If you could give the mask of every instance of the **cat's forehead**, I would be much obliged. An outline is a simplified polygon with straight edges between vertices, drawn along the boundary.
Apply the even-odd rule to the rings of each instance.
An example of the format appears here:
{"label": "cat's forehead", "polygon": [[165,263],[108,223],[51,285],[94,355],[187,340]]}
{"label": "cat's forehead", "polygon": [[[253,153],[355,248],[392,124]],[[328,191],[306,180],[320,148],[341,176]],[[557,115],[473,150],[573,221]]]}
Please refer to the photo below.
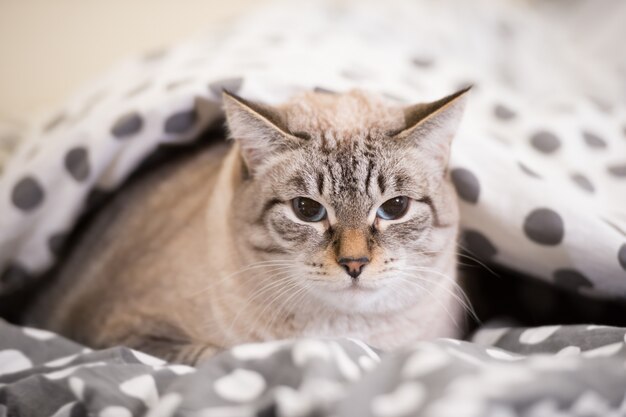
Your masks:
{"label": "cat's forehead", "polygon": [[332,136],[337,141],[363,139],[368,137],[384,135],[391,132],[396,132],[404,127],[405,121],[402,107],[395,105],[384,98],[361,91],[355,90],[345,93],[331,94],[327,93],[309,92],[298,95],[281,107],[282,112],[288,131],[297,133],[301,132],[313,136]]}

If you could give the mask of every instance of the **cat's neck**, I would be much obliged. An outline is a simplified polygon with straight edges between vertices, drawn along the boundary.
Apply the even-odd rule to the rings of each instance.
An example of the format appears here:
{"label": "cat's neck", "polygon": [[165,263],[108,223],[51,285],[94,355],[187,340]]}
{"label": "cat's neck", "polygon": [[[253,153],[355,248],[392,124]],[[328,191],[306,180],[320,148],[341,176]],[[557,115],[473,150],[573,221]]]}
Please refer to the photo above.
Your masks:
{"label": "cat's neck", "polygon": [[[286,292],[283,297],[275,295],[280,289],[251,300],[249,293],[239,292],[237,288],[224,283],[213,293],[215,297],[211,304],[216,307],[213,312],[219,320],[221,336],[230,343],[241,343],[300,337],[354,337],[381,349],[388,350],[421,340],[443,337],[459,337],[463,332],[465,324],[461,307],[458,301],[455,286],[450,282],[446,282],[436,286],[419,302],[407,307],[387,312],[383,311],[353,313],[342,311],[327,304],[313,302],[310,296],[294,304],[296,291]],[[229,294],[225,303],[224,294]]]}

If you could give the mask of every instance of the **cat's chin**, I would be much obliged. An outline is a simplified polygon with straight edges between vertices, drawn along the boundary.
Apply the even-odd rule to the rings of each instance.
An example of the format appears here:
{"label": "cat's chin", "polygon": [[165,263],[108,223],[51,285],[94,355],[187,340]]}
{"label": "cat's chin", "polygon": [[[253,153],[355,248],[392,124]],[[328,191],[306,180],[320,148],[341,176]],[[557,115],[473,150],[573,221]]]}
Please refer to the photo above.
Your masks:
{"label": "cat's chin", "polygon": [[334,283],[312,289],[311,291],[315,297],[331,308],[346,313],[358,313],[362,314],[371,313],[382,313],[397,310],[401,308],[397,295],[394,291],[387,286],[381,281],[387,281],[387,278],[375,281],[348,282]]}

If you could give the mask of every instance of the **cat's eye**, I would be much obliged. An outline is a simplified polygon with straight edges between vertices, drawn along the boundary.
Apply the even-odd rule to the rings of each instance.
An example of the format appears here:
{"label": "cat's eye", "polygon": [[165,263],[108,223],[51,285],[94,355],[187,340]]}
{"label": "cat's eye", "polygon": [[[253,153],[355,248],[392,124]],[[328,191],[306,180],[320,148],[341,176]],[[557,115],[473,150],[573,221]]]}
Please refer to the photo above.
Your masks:
{"label": "cat's eye", "polygon": [[314,200],[304,197],[297,197],[292,200],[292,208],[297,217],[302,220],[308,222],[318,222],[323,220],[326,218],[327,214],[326,210],[323,205]]}
{"label": "cat's eye", "polygon": [[400,218],[405,215],[408,209],[409,205],[409,198],[405,196],[399,196],[388,200],[383,203],[377,210],[376,215],[380,218],[386,220],[396,220]]}

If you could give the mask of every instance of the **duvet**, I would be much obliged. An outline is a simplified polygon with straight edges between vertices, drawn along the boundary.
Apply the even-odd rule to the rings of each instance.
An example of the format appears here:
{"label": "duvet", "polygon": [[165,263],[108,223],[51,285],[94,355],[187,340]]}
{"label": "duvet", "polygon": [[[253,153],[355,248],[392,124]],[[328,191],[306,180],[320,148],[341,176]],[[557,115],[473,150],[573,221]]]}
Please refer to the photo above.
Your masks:
{"label": "duvet", "polygon": [[[0,176],[0,294],[5,301],[22,288],[42,280],[57,259],[79,218],[94,208],[99,195],[113,193],[158,147],[192,145],[204,131],[222,126],[221,91],[225,88],[249,99],[277,103],[306,88],[339,91],[355,88],[369,89],[403,103],[434,99],[473,83],[467,114],[452,149],[451,174],[460,199],[464,249],[483,264],[500,266],[588,298],[624,300],[626,288],[626,99],[616,86],[625,84],[616,69],[588,60],[528,7],[504,3],[423,2],[354,7],[310,3],[265,9],[236,23],[167,49],[129,59],[88,86],[28,130]],[[483,324],[469,340],[429,340],[396,352],[378,352],[358,340],[289,340],[237,346],[193,368],[169,363],[123,347],[96,352],[48,332],[0,322],[0,416],[410,416],[626,416],[626,354],[623,329],[590,324],[530,328]]]}

